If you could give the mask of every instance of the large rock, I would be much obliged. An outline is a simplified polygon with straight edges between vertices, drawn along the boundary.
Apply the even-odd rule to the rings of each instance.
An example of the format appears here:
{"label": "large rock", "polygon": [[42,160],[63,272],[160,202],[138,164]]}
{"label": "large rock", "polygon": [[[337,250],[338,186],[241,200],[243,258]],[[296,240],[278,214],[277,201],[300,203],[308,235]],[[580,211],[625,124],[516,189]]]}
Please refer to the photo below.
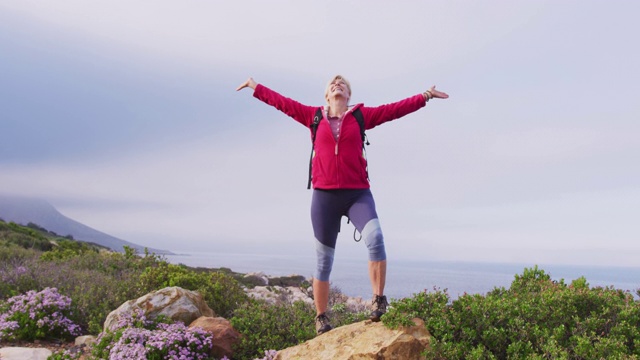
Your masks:
{"label": "large rock", "polygon": [[196,319],[202,316],[214,317],[214,313],[208,306],[198,292],[183,289],[179,287],[168,287],[157,291],[152,292],[137,299],[128,301],[109,314],[104,324],[103,332],[113,327],[124,314],[130,314],[139,310],[143,310],[146,317],[153,319],[159,315],[163,315],[175,321],[180,321],[188,325]]}
{"label": "large rock", "polygon": [[82,336],[76,337],[74,344],[77,346],[90,346],[96,343],[96,337],[91,335],[86,335]]}
{"label": "large rock", "polygon": [[422,358],[421,353],[428,347],[430,336],[422,319],[413,319],[415,325],[409,328],[403,328],[396,330],[387,329],[381,322],[373,322],[369,320],[337,328],[332,330],[302,344],[279,351],[274,360],[315,360],[324,360],[328,359],[337,360],[364,360],[368,359],[375,360],[412,360]]}
{"label": "large rock", "polygon": [[53,354],[50,350],[43,348],[31,348],[11,347],[8,347],[0,349],[0,359],[5,360],[45,360]]}
{"label": "large rock", "polygon": [[234,329],[229,321],[221,317],[200,317],[190,324],[188,328],[198,327],[213,335],[212,344],[213,342],[213,347],[211,355],[218,359],[226,356],[230,358],[233,354],[232,346],[240,339],[240,333]]}

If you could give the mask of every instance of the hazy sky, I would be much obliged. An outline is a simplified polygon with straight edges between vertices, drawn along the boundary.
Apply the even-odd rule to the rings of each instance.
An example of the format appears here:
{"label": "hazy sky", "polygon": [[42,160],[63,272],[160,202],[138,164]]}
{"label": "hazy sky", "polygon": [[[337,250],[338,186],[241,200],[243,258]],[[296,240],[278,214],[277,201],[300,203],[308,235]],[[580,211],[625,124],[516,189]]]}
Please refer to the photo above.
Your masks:
{"label": "hazy sky", "polygon": [[[309,212],[311,193],[306,187],[310,143],[308,130],[283,114],[253,98],[250,90],[234,91],[249,76],[283,94],[310,105],[322,105],[325,84],[334,74],[342,74],[352,82],[352,103],[383,104],[417,94],[434,84],[450,94],[450,99],[430,102],[420,111],[370,131],[368,153],[372,186],[390,258],[419,258],[435,260],[521,262],[638,266],[640,255],[640,90],[639,1],[608,1],[286,1],[46,1],[0,0],[0,192],[44,198],[66,215],[96,229],[138,244],[178,251],[314,252]],[[364,245],[351,241],[353,228],[344,221],[337,252],[365,254]]]}

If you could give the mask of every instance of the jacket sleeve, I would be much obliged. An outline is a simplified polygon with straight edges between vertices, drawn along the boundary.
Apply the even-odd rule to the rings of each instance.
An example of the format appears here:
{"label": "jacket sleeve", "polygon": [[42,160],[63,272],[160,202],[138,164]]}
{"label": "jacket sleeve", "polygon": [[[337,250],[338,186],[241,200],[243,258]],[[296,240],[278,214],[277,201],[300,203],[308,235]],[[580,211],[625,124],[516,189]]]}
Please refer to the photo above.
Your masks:
{"label": "jacket sleeve", "polygon": [[361,109],[365,122],[365,129],[370,129],[383,123],[394,120],[416,111],[426,105],[425,97],[421,94],[419,94],[400,101],[375,107],[370,107],[362,106]]}
{"label": "jacket sleeve", "polygon": [[260,84],[258,84],[255,89],[253,96],[267,104],[272,106],[289,116],[306,127],[310,127],[317,107],[304,105],[292,99],[286,97]]}

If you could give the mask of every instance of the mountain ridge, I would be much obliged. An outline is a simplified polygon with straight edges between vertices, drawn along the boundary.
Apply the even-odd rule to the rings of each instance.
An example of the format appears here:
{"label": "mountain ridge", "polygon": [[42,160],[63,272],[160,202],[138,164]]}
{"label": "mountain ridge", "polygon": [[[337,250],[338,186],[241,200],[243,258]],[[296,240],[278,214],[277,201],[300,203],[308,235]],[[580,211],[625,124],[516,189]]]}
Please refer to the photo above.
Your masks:
{"label": "mountain ridge", "polygon": [[124,252],[124,245],[133,248],[139,253],[144,253],[145,247],[150,252],[158,254],[173,254],[167,250],[155,249],[139,245],[110,235],[90,227],[68,217],[59,212],[53,205],[43,199],[6,195],[0,194],[0,218],[8,222],[14,222],[23,225],[33,223],[63,236],[71,235],[76,240],[95,243],[109,248],[115,251]]}

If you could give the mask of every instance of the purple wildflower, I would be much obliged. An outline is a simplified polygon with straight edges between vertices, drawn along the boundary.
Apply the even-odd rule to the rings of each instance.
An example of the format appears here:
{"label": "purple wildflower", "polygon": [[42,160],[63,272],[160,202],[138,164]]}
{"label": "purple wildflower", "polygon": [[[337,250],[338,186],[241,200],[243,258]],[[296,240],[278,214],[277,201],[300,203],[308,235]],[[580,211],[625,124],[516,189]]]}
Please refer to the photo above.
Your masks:
{"label": "purple wildflower", "polygon": [[275,350],[266,350],[265,353],[265,357],[260,359],[253,359],[256,360],[273,360],[277,354],[277,351]]}
{"label": "purple wildflower", "polygon": [[71,299],[58,293],[57,288],[46,288],[40,292],[30,291],[22,295],[15,296],[7,300],[8,310],[0,315],[0,339],[9,339],[18,338],[28,340],[59,336],[76,336],[81,334],[81,328],[64,315],[70,311]]}
{"label": "purple wildflower", "polygon": [[[159,358],[181,360],[203,360],[209,358],[209,353],[212,347],[212,335],[198,328],[190,329],[180,322],[171,324],[160,323],[156,326],[155,322],[147,320],[143,311],[133,314],[122,317],[116,326],[109,332],[100,334],[98,338],[98,343],[113,342],[112,346],[104,347],[110,359],[155,359]],[[152,330],[144,328],[147,327],[153,328]]]}

